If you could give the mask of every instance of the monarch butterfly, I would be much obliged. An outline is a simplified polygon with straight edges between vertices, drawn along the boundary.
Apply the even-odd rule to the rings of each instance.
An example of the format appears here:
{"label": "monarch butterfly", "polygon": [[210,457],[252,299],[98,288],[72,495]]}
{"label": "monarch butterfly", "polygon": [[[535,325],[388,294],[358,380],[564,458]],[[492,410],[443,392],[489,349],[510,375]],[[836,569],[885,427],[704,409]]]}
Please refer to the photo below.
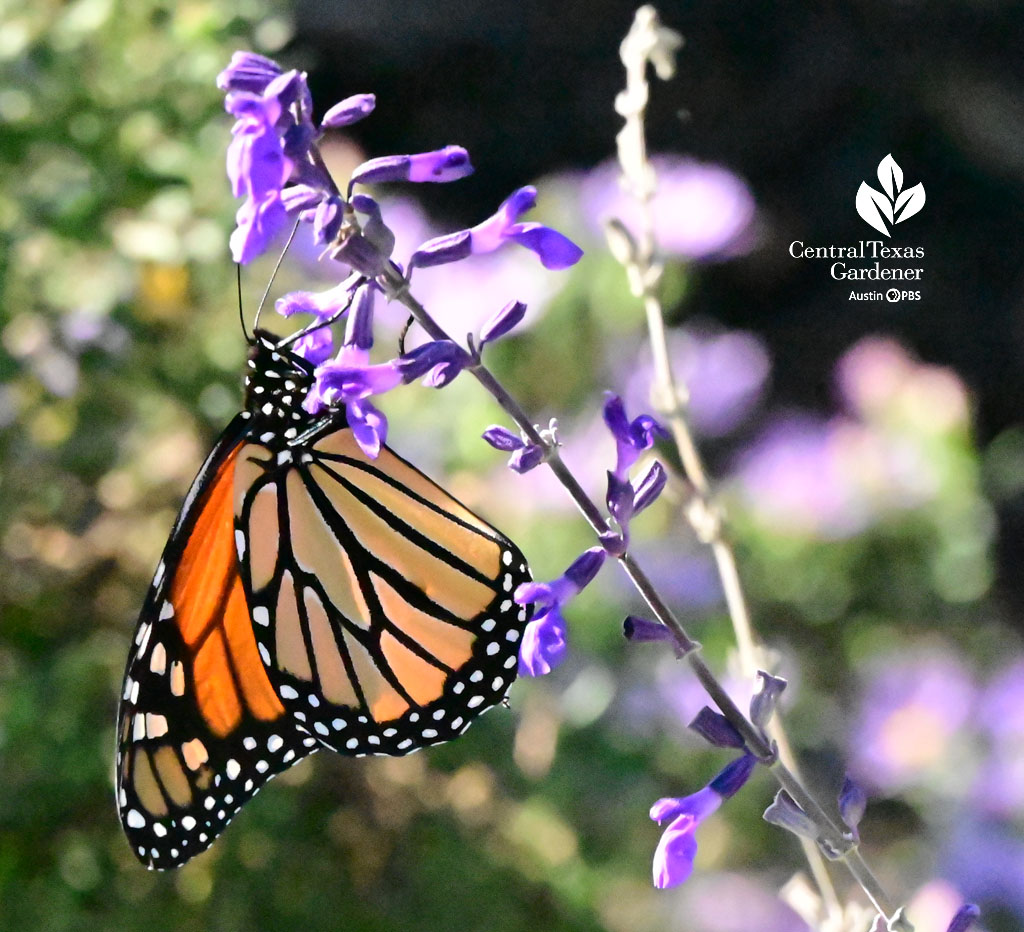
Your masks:
{"label": "monarch butterfly", "polygon": [[249,356],[244,409],[225,429],[195,479],[167,542],[139,618],[120,697],[116,770],[120,819],[133,850],[148,868],[177,867],[210,846],[238,810],[272,777],[324,746],[345,755],[400,755],[459,736],[477,715],[503,699],[517,672],[518,644],[529,613],[512,601],[515,587],[530,578],[524,557],[511,542],[387,447],[370,460],[355,442],[342,410],[311,416],[301,404],[315,377],[311,365],[257,329]]}

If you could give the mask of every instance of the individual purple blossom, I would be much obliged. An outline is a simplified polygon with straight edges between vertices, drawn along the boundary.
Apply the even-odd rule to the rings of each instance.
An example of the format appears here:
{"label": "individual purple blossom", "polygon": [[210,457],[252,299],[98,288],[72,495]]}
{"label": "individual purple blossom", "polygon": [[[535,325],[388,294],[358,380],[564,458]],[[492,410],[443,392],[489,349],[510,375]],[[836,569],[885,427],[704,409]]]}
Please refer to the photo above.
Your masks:
{"label": "individual purple blossom", "polygon": [[305,334],[295,341],[290,347],[292,352],[304,359],[315,367],[320,365],[328,359],[333,351],[333,336],[329,326],[321,326]]}
{"label": "individual purple blossom", "polygon": [[451,340],[436,340],[418,346],[396,361],[405,382],[409,382],[424,376],[424,384],[429,387],[440,388],[448,384],[465,368],[472,363],[472,356]]}
{"label": "individual purple blossom", "polygon": [[629,614],[623,622],[623,634],[629,640],[635,642],[674,642],[675,638],[670,630],[662,623]]}
{"label": "individual purple blossom", "polygon": [[306,313],[315,315],[322,320],[335,315],[350,305],[356,287],[362,279],[357,275],[352,275],[337,285],[323,292],[296,291],[286,294],[275,302],[275,310],[285,318],[298,313]]}
{"label": "individual purple blossom", "polygon": [[536,612],[526,627],[520,649],[519,662],[519,675],[538,676],[547,674],[564,660],[567,646],[565,623],[560,610],[595,578],[607,555],[601,547],[595,547],[587,550],[572,563],[561,576],[549,583],[531,582],[520,585],[514,593],[514,601],[521,605],[534,605]]}
{"label": "individual purple blossom", "polygon": [[844,779],[838,798],[838,806],[840,814],[844,822],[851,830],[856,838],[858,838],[858,826],[866,810],[867,802],[867,797],[862,787],[848,775]]}
{"label": "individual purple blossom", "polygon": [[431,239],[421,245],[410,259],[410,267],[428,267],[461,260],[469,256],[490,253],[508,241],[515,242],[534,252],[546,269],[557,270],[567,268],[578,262],[583,253],[577,245],[556,230],[535,222],[517,222],[519,216],[532,208],[536,202],[536,189],[529,185],[517,190],[505,200],[494,215],[471,228]]}
{"label": "individual purple blossom", "polygon": [[533,469],[543,461],[546,454],[545,448],[539,445],[528,443],[507,429],[501,426],[494,425],[483,432],[483,438],[494,448],[511,454],[508,464],[509,468],[518,473],[523,474]]}
{"label": "individual purple blossom", "polygon": [[400,181],[423,182],[447,182],[457,180],[472,174],[473,168],[467,151],[459,146],[451,145],[439,150],[409,155],[385,156],[371,159],[358,166],[351,175],[351,184],[369,184]]}
{"label": "individual purple blossom", "polygon": [[819,828],[814,822],[793,799],[786,790],[780,788],[773,802],[765,811],[763,815],[764,820],[772,824],[785,829],[798,836],[814,841],[818,839],[820,834]]}
{"label": "individual purple blossom", "polygon": [[282,73],[280,66],[272,60],[256,53],[244,51],[236,51],[232,56],[230,63],[217,77],[216,84],[218,88],[227,92],[238,91],[261,94],[268,84]]}
{"label": "individual purple blossom", "polygon": [[627,417],[624,405],[620,397],[608,391],[605,397],[603,415],[605,423],[615,439],[617,451],[615,468],[612,473],[618,480],[627,481],[629,470],[643,452],[653,447],[656,437],[668,438],[668,432],[650,415],[641,415],[631,421]]}
{"label": "individual purple blossom", "polygon": [[481,347],[485,344],[496,340],[507,334],[522,321],[527,309],[525,303],[515,300],[509,302],[487,320],[482,327],[479,336],[479,342]]}
{"label": "individual purple blossom", "polygon": [[665,889],[682,883],[692,874],[697,848],[695,833],[698,826],[719,808],[724,799],[731,797],[747,782],[756,765],[756,759],[747,753],[725,767],[706,787],[688,797],[659,799],[650,809],[650,818],[659,824],[671,820],[663,833],[655,852],[653,862],[654,887]]}
{"label": "individual purple blossom", "polygon": [[760,669],[757,673],[761,680],[760,689],[752,698],[750,705],[750,716],[752,723],[762,730],[766,728],[772,717],[779,699],[788,684],[784,678],[774,676]]}
{"label": "individual purple blossom", "polygon": [[688,727],[702,737],[713,746],[725,748],[743,748],[745,743],[741,733],[721,714],[704,705]]}
{"label": "individual purple blossom", "polygon": [[375,95],[366,93],[350,96],[331,107],[324,116],[321,122],[321,129],[336,128],[350,125],[363,119],[371,113],[375,106]]}

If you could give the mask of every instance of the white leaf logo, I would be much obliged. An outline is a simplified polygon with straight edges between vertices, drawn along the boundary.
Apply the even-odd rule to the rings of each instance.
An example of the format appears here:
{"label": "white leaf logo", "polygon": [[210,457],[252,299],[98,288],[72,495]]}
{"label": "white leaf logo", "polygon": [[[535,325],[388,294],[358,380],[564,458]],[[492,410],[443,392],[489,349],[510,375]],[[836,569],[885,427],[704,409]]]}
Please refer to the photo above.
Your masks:
{"label": "white leaf logo", "polygon": [[856,196],[856,209],[861,218],[871,226],[886,236],[891,236],[891,227],[918,213],[924,207],[925,195],[923,184],[919,183],[907,189],[903,188],[904,177],[902,169],[889,153],[882,159],[877,168],[877,177],[883,190],[879,191],[862,181]]}

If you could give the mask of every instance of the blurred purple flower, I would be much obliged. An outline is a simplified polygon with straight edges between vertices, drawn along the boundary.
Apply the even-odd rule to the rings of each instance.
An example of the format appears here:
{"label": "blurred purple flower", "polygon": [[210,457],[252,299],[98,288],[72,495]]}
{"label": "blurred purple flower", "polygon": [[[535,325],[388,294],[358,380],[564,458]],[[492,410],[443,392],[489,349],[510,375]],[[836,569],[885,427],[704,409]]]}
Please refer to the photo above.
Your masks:
{"label": "blurred purple flower", "polygon": [[975,719],[988,736],[990,743],[990,752],[978,774],[972,794],[978,806],[988,813],[1010,817],[1024,812],[1024,660],[1017,660],[995,675],[986,687],[978,702]]}
{"label": "blurred purple flower", "polygon": [[[651,161],[658,175],[658,186],[653,205],[655,239],[663,252],[698,261],[729,258],[749,252],[754,243],[755,202],[746,184],[726,168],[678,156],[654,156]],[[620,219],[635,235],[642,227],[641,208],[632,197],[623,192],[618,182],[620,170],[615,162],[606,162],[592,170],[581,182],[580,201],[584,214],[596,235],[601,236],[604,222],[613,217]]]}
{"label": "blurred purple flower", "polygon": [[[719,331],[695,328],[671,331],[668,335],[668,347],[674,373],[689,393],[689,415],[695,429],[707,437],[724,437],[741,425],[756,408],[764,392],[771,366],[767,350],[759,337],[746,331]],[[631,367],[625,397],[630,408],[642,407],[649,402],[652,380],[652,367],[649,349],[645,347]]]}
{"label": "blurred purple flower", "polygon": [[216,87],[227,92],[241,91],[257,94],[262,94],[267,85],[282,73],[280,66],[272,60],[261,55],[246,51],[235,51],[229,64],[216,78]]}
{"label": "blurred purple flower", "polygon": [[969,674],[954,656],[933,652],[924,652],[878,661],[861,686],[861,703],[849,744],[850,768],[864,784],[889,792],[895,792],[937,773],[956,759],[955,744],[961,729],[972,713],[975,697],[975,687]]}
{"label": "blurred purple flower", "polygon": [[758,881],[747,875],[724,873],[715,873],[693,877],[683,889],[681,898],[675,909],[684,920],[674,928],[691,932],[812,932],[811,926],[780,898],[776,891],[767,889]]}
{"label": "blurred purple flower", "polygon": [[1024,841],[1013,825],[995,819],[979,818],[968,810],[956,813],[956,829],[945,834],[946,846],[939,856],[943,874],[968,900],[994,906],[998,905],[1013,913],[1020,924],[1024,922]]}
{"label": "blurred purple flower", "polygon": [[659,824],[671,820],[664,832],[655,851],[653,862],[654,887],[662,889],[678,885],[686,880],[692,872],[697,849],[695,833],[697,827],[719,808],[723,800],[732,796],[746,783],[756,766],[756,759],[747,754],[729,763],[703,790],[683,798],[664,798],[657,801],[650,810],[650,818]]}

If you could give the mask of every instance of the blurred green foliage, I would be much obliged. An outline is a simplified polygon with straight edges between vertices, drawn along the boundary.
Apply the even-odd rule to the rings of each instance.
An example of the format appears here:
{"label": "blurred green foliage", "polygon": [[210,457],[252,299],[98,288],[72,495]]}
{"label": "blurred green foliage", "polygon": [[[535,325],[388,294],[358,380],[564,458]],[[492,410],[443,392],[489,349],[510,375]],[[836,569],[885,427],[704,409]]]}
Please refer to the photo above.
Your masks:
{"label": "blurred green foliage", "polygon": [[[400,760],[316,757],[283,776],[247,808],[213,849],[174,874],[150,875],[138,865],[120,834],[112,793],[114,714],[130,633],[154,564],[188,483],[217,431],[237,407],[244,346],[237,325],[234,273],[225,250],[233,209],[222,167],[229,126],[213,79],[237,46],[276,52],[290,37],[283,10],[262,0],[40,2],[30,7],[10,1],[0,9],[2,305],[0,371],[0,928],[43,930],[441,929],[548,930],[706,928],[681,918],[689,891],[658,895],[650,887],[648,863],[659,833],[645,815],[657,796],[691,793],[724,761],[686,736],[672,697],[694,692],[677,665],[653,648],[627,649],[618,632],[623,613],[641,608],[613,569],[571,609],[573,657],[555,676],[514,687],[511,713],[497,709],[455,744]],[[892,650],[938,640],[967,653],[967,667],[989,669],[1016,651],[991,593],[993,521],[966,407],[943,427],[889,403],[852,416],[859,430],[914,448],[933,470],[930,494],[911,506],[880,502],[875,519],[842,538],[785,525],[744,493],[740,477],[726,486],[729,514],[764,637],[783,651],[782,668],[799,681],[789,721],[817,784],[837,787],[863,663]],[[617,267],[597,250],[571,277],[535,329],[495,350],[495,365],[540,416],[562,416],[568,452],[578,435],[599,482],[611,445],[591,442],[600,389],[623,377],[617,362],[640,344],[642,327]],[[501,414],[464,378],[443,393],[399,392],[389,406],[395,445],[418,451],[461,497],[519,539],[539,579],[556,575],[589,540],[581,522],[539,477],[510,477],[477,435]],[[762,777],[701,831],[700,871],[747,870],[775,888],[800,866],[798,848],[759,820],[771,789]],[[866,836],[888,882],[905,891],[930,877],[938,829],[926,812],[950,801],[934,787],[869,819]],[[676,489],[637,526],[641,551],[661,554],[661,579],[670,584],[700,550],[682,519]],[[682,604],[715,667],[728,670],[732,634],[713,593],[710,604]],[[1011,436],[996,444],[987,474],[997,489],[1016,488],[1021,444]],[[680,301],[694,280],[675,268],[668,281]],[[244,279],[247,294],[267,279],[259,263]]]}

